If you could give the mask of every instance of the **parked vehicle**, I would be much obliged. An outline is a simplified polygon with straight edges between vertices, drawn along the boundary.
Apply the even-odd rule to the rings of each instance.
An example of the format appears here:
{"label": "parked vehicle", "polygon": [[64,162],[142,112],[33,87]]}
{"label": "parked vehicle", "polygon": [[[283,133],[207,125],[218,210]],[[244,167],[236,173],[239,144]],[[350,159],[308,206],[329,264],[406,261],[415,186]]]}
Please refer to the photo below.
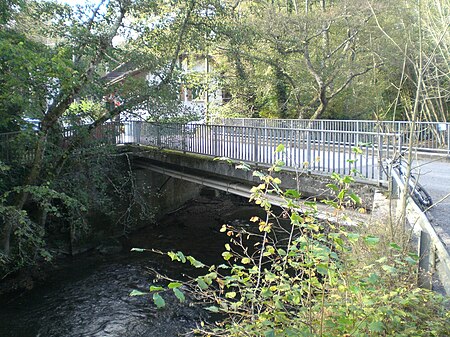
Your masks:
{"label": "parked vehicle", "polygon": [[429,194],[419,182],[417,178],[411,172],[407,185],[406,182],[406,175],[407,169],[405,161],[403,160],[404,156],[404,152],[401,152],[396,158],[388,163],[388,165],[392,165],[392,169],[397,173],[403,184],[408,186],[409,193],[412,198],[419,207],[424,210],[432,206],[433,202],[431,197]]}

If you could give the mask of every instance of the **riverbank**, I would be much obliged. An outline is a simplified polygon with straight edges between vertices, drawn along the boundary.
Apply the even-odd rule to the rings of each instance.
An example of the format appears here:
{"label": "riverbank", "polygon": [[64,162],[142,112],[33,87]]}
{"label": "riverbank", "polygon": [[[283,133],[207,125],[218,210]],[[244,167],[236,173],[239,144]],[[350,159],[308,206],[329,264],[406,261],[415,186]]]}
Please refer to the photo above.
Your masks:
{"label": "riverbank", "polygon": [[[223,195],[218,197],[202,196],[189,201],[176,210],[166,215],[156,224],[141,224],[139,229],[128,236],[105,238],[99,242],[78,250],[73,256],[64,251],[56,251],[52,263],[42,261],[35,266],[27,268],[7,277],[0,282],[0,296],[12,293],[31,290],[36,286],[45,282],[52,273],[64,268],[79,256],[97,256],[100,260],[103,255],[110,255],[136,247],[146,247],[148,242],[158,242],[160,249],[169,248],[172,244],[172,240],[180,240],[181,236],[187,235],[186,230],[194,234],[206,229],[215,231],[219,230],[214,226],[221,226],[226,219],[245,212],[245,208],[255,209],[244,199],[230,195]],[[154,235],[158,235],[155,241]],[[189,249],[191,247],[183,247]]]}
{"label": "riverbank", "polygon": [[150,296],[129,297],[132,290],[148,291],[150,285],[154,285],[160,282],[152,271],[177,278],[195,271],[189,266],[172,262],[167,256],[157,254],[131,252],[130,249],[135,247],[151,249],[183,251],[207,263],[216,263],[221,260],[221,253],[229,238],[219,231],[222,224],[237,219],[246,221],[260,209],[250,204],[244,199],[223,195],[217,198],[206,196],[188,202],[180,209],[166,216],[156,224],[152,224],[126,237],[121,238],[122,251],[104,255],[97,249],[72,257],[59,260],[49,269],[42,268],[46,275],[40,280],[35,280],[32,289],[24,289],[0,298],[0,337],[33,336],[60,337],[93,336],[110,337],[127,336],[170,337],[188,331],[208,317],[199,305],[179,304],[176,298],[170,295],[166,296],[167,306],[164,310],[157,310]]}

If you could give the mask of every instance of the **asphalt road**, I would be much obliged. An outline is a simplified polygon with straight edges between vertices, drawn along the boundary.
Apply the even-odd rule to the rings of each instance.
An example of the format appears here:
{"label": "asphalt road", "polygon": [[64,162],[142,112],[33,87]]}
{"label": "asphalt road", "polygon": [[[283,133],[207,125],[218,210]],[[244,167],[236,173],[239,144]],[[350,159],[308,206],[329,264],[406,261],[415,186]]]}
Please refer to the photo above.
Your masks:
{"label": "asphalt road", "polygon": [[419,177],[419,181],[431,196],[433,200],[434,204],[430,210],[432,217],[432,224],[449,251],[450,249],[450,158],[436,158],[430,157],[428,158],[419,160],[414,162],[413,169],[416,177]]}

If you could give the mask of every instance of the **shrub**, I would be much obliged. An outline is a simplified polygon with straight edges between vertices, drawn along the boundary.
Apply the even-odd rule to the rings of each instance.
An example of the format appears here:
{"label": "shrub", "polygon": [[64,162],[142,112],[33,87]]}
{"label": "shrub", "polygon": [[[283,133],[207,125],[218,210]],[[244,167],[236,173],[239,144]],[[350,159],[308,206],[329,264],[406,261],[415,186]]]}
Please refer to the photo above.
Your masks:
{"label": "shrub", "polygon": [[[192,257],[179,252],[167,253],[174,260],[208,270],[205,274],[185,283],[185,291],[205,302],[206,310],[219,315],[217,323],[203,324],[194,332],[208,336],[445,336],[450,335],[450,318],[444,297],[424,289],[417,288],[414,283],[418,260],[415,254],[407,253],[395,243],[388,244],[389,249],[380,255],[380,238],[341,224],[319,220],[317,202],[300,202],[301,194],[294,190],[283,191],[279,186],[281,181],[272,175],[281,169],[282,162],[277,162],[267,173],[255,172],[262,182],[252,189],[252,201],[264,208],[266,214],[265,218],[254,217],[250,220],[258,226],[255,232],[225,224],[220,230],[231,238],[222,255],[224,263],[217,266],[206,266]],[[333,174],[336,183],[329,186],[336,190],[336,199],[326,203],[334,205],[338,211],[350,202],[356,203],[360,199],[348,189],[353,178]],[[163,308],[160,293],[166,291],[163,287],[153,287],[155,304]],[[282,200],[280,209],[271,205],[269,194]],[[360,256],[354,253],[365,251],[368,263],[361,263]]]}

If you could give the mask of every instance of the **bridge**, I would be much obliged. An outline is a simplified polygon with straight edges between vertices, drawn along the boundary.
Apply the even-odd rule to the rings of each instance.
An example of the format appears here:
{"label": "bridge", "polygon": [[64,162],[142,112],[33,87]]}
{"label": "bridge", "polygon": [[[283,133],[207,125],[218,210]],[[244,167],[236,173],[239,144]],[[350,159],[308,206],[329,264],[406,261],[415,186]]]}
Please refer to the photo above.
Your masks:
{"label": "bridge", "polygon": [[[248,172],[236,172],[233,167],[249,165],[254,168],[265,168],[277,162],[284,164],[283,171],[302,176],[301,185],[306,196],[325,193],[328,178],[333,172],[353,176],[358,183],[368,186],[388,187],[392,177],[386,166],[386,159],[392,158],[407,147],[410,137],[414,137],[413,141],[415,157],[412,166],[415,174],[437,203],[424,213],[413,201],[409,203],[408,218],[410,223],[416,226],[421,240],[422,267],[428,270],[439,269],[441,274],[446,275],[442,281],[447,291],[450,292],[450,262],[448,251],[450,244],[450,226],[447,221],[450,210],[448,195],[450,191],[450,164],[448,160],[450,153],[450,123],[418,123],[412,131],[412,123],[403,122],[347,121],[324,121],[244,119],[215,120],[217,124],[187,124],[128,122],[122,125],[122,133],[116,135],[116,142],[122,144],[136,144],[148,146],[154,150],[135,150],[136,163],[163,174],[248,197],[250,192],[244,181],[257,182]],[[236,163],[231,168],[211,162],[212,158],[220,158]],[[431,287],[431,279],[423,279],[422,283]],[[373,188],[365,191],[370,201]],[[232,177],[231,181],[220,177]]]}
{"label": "bridge", "polygon": [[[247,197],[250,195],[250,187],[259,181],[248,171],[234,169],[237,167],[263,169],[277,163],[284,165],[281,179],[286,188],[301,188],[304,196],[314,196],[326,193],[330,175],[334,172],[354,177],[367,208],[371,208],[375,188],[387,188],[392,181],[391,171],[386,168],[386,160],[392,158],[405,149],[411,140],[415,156],[413,170],[436,203],[425,213],[412,202],[408,203],[408,221],[415,226],[420,240],[421,268],[432,271],[438,268],[446,291],[450,294],[450,260],[448,252],[450,245],[450,225],[447,220],[450,210],[450,162],[450,123],[428,123],[361,121],[247,119],[216,119],[209,125],[192,123],[185,124],[136,122],[108,123],[93,131],[94,137],[110,143],[125,145],[132,153],[134,164],[161,174]],[[420,283],[431,288],[431,279],[426,276]],[[68,130],[66,137],[70,137],[72,131]],[[223,161],[213,160],[221,157]]]}

